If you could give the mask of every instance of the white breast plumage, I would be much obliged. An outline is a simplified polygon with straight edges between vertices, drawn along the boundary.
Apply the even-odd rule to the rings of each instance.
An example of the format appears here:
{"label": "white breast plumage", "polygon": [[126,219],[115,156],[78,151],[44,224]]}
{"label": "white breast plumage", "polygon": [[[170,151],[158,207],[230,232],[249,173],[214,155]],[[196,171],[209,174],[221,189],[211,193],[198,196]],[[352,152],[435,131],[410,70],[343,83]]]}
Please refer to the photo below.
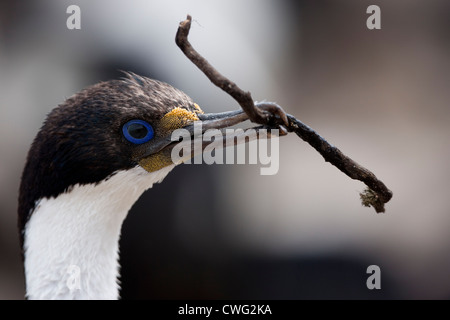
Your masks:
{"label": "white breast plumage", "polygon": [[132,169],[117,172],[107,179],[97,184],[77,185],[55,198],[40,199],[25,228],[24,248],[25,258],[25,270],[27,281],[27,298],[32,299],[117,299],[119,288],[117,278],[119,273],[118,254],[118,244],[122,223],[131,207],[144,191],[163,179],[175,166],[171,165],[155,172],[149,173],[139,166]]}

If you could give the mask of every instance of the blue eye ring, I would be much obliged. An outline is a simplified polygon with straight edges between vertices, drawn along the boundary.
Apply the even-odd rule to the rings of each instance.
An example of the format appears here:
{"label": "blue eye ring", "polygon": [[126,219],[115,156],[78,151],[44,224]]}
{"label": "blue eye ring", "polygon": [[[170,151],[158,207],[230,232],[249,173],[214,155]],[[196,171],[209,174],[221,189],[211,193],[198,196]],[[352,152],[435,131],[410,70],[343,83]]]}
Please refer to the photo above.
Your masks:
{"label": "blue eye ring", "polygon": [[154,136],[154,130],[150,124],[143,120],[136,119],[129,121],[123,125],[122,130],[124,137],[130,142],[134,144],[141,144],[150,141]]}

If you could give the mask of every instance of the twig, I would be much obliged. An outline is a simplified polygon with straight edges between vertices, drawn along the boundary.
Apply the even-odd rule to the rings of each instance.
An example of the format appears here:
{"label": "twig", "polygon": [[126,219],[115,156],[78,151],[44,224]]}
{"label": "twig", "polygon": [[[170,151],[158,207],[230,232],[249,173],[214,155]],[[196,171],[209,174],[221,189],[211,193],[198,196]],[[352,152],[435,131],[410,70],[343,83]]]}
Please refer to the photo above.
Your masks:
{"label": "twig", "polygon": [[274,103],[262,103],[255,105],[250,93],[242,90],[236,84],[225,77],[209,64],[207,60],[200,55],[192,46],[188,40],[188,36],[192,19],[189,14],[186,20],[182,21],[179,26],[176,36],[176,43],[186,56],[217,86],[232,96],[239,104],[253,122],[274,127],[282,126],[287,128],[287,131],[294,132],[302,139],[307,142],[321,154],[327,162],[331,163],[348,176],[353,179],[359,180],[366,184],[368,188],[364,192],[360,194],[363,206],[373,206],[377,213],[385,211],[384,206],[392,197],[392,193],[382,181],[378,180],[374,174],[345,155],[337,148],[333,146],[312,129],[291,115],[286,114],[282,108]]}
{"label": "twig", "polygon": [[256,123],[274,125],[280,120],[275,120],[274,116],[279,116],[276,118],[281,118],[284,124],[287,124],[287,119],[283,110],[280,108],[269,107],[268,110],[262,110],[255,107],[254,102],[251,96],[250,92],[245,92],[241,89],[233,82],[219,73],[216,69],[209,64],[209,62],[194,49],[188,40],[188,36],[190,29],[192,17],[188,15],[186,20],[181,22],[180,23],[176,36],[176,43],[186,56],[208,77],[211,82],[229,94],[237,101],[248,116],[250,120]]}
{"label": "twig", "polygon": [[366,184],[368,188],[362,193],[360,193],[361,201],[364,206],[373,206],[377,213],[384,212],[384,204],[388,202],[392,197],[393,193],[387,188],[385,184],[381,181],[369,170],[363,167],[347,156],[342,153],[339,149],[329,143],[315,131],[291,115],[288,115],[289,122],[288,131],[292,131],[318,151],[322,155],[326,161],[331,163],[348,176],[353,179],[361,181]]}

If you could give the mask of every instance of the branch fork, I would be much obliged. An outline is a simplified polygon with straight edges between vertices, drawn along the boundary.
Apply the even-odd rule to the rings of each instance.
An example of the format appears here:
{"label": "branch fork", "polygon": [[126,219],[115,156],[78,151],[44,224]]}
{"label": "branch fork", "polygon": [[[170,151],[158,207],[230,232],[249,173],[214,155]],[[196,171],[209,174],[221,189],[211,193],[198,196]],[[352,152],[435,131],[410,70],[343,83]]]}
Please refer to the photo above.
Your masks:
{"label": "branch fork", "polygon": [[188,39],[192,19],[189,14],[186,19],[180,23],[176,36],[176,43],[189,60],[195,64],[208,78],[211,82],[234,98],[236,100],[252,122],[259,124],[266,125],[273,128],[280,128],[284,132],[294,132],[302,139],[308,143],[322,155],[326,162],[329,162],[351,178],[365,183],[367,187],[360,195],[363,206],[372,206],[377,213],[385,212],[384,204],[388,202],[392,197],[393,193],[369,170],[360,165],[344,154],[337,148],[329,143],[315,131],[291,115],[285,113],[281,107],[274,103],[266,102],[255,104],[250,92],[245,92],[234,83],[220,73],[202,56],[193,48]]}

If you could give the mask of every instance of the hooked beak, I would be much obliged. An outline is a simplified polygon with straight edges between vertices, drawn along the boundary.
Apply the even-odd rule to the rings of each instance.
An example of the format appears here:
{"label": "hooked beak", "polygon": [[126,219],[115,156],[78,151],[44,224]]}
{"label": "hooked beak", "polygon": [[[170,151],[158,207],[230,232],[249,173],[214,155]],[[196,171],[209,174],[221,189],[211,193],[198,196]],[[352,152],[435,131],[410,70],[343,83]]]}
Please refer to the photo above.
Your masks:
{"label": "hooked beak", "polygon": [[[187,148],[191,150],[190,156],[183,158],[182,162],[199,154],[211,143],[211,140],[207,141],[203,141],[203,134],[209,130],[221,130],[222,146],[232,146],[255,139],[264,138],[271,139],[271,130],[265,130],[264,135],[260,135],[260,129],[275,129],[267,126],[259,126],[251,128],[255,130],[255,134],[247,139],[239,139],[246,133],[242,130],[239,134],[231,135],[225,134],[225,130],[230,127],[241,123],[249,119],[247,114],[240,110],[226,112],[205,114],[196,114],[196,120],[190,121],[185,125],[168,131],[164,134],[153,139],[151,145],[147,146],[139,162],[148,171],[154,171],[168,165],[174,164],[171,157],[172,149],[176,146]],[[180,140],[180,135],[175,134],[179,129],[183,130],[183,136],[188,137],[188,141]],[[281,128],[276,128],[280,129],[277,136],[285,135],[288,133]]]}
{"label": "hooked beak", "polygon": [[[180,128],[188,131],[193,139],[202,139],[197,135],[205,133],[207,130],[216,129],[225,129],[248,120],[248,115],[242,111],[244,110],[238,110],[234,111],[231,111],[219,113],[197,114],[199,120],[192,122],[185,126]],[[153,141],[152,145],[147,148],[147,155],[151,155],[166,149],[171,150],[175,145],[179,143],[178,139],[174,140],[172,135],[173,131],[166,135],[167,136],[157,138]],[[258,133],[260,129],[272,129],[269,127],[263,126],[252,127]],[[201,123],[201,132],[195,131],[195,125]],[[287,134],[284,130],[280,130],[280,136]],[[211,142],[209,141],[202,144],[203,148],[207,145]],[[270,139],[270,131],[266,136]],[[260,138],[258,134],[256,138]],[[236,143],[232,144],[236,146]]]}

